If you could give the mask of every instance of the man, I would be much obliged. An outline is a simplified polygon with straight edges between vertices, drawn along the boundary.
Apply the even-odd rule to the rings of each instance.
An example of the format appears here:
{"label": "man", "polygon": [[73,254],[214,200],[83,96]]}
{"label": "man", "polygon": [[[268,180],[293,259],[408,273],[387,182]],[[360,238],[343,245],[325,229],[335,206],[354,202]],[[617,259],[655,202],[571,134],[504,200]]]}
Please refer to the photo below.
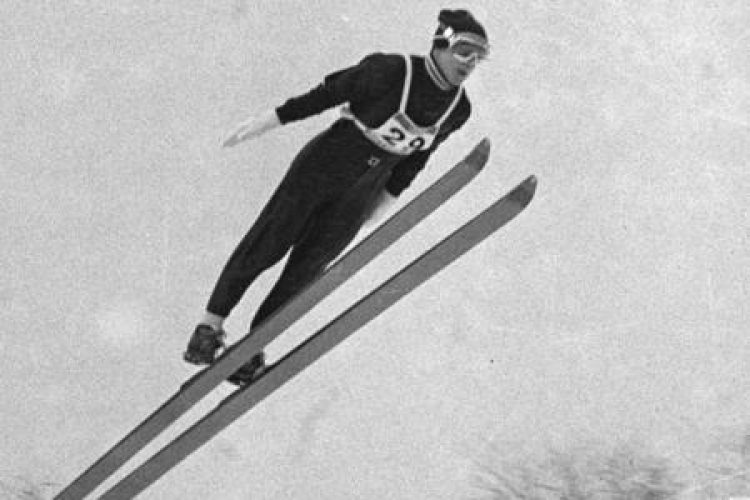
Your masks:
{"label": "man", "polygon": [[[376,53],[368,55],[356,65],[328,75],[321,84],[305,94],[289,99],[281,106],[241,123],[225,142],[224,147],[230,147],[282,125],[309,117],[342,104],[342,117],[306,144],[293,161],[286,175],[255,223],[230,257],[215,286],[202,321],[195,329],[184,356],[187,361],[196,364],[210,364],[224,344],[223,322],[257,276],[278,262],[291,250],[288,260],[276,284],[256,313],[250,332],[324,270],[351,242],[364,223],[378,220],[424,167],[432,152],[467,121],[472,109],[462,85],[489,50],[488,38],[484,28],[467,10],[441,10],[430,53],[426,57]],[[260,352],[228,379],[238,385],[250,383],[265,367],[265,355]]]}

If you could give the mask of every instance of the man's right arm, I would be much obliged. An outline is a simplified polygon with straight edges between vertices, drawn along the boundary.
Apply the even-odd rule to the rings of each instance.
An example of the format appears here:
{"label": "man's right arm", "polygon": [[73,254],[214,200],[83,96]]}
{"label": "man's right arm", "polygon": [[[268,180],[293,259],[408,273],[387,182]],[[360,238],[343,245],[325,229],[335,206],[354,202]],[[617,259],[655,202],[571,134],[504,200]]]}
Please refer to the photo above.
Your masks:
{"label": "man's right arm", "polygon": [[365,57],[356,65],[333,73],[326,76],[322,83],[306,93],[289,99],[275,110],[282,124],[304,119],[315,115],[346,102],[375,100],[390,89],[394,82],[401,64],[400,57],[395,65],[393,56],[389,56],[381,53],[374,53]]}
{"label": "man's right arm", "polygon": [[346,102],[365,102],[378,99],[381,95],[388,91],[398,78],[398,64],[394,64],[394,57],[379,53],[374,53],[365,57],[356,65],[328,75],[323,82],[306,93],[289,99],[279,107],[249,118],[238,125],[233,132],[224,142],[225,147],[233,146],[243,141],[260,135],[278,126],[310,117]]}

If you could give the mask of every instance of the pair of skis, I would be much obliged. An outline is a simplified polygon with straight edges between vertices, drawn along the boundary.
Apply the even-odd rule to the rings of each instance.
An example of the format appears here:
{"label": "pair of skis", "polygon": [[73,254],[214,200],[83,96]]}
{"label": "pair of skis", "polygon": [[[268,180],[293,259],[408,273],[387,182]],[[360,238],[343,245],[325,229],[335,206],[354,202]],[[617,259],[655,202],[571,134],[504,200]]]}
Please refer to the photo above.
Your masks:
{"label": "pair of skis", "polygon": [[[105,500],[133,498],[243,414],[361,327],[489,236],[516,216],[530,203],[536,189],[536,178],[530,176],[484,211],[436,245],[343,313],[271,367],[256,382],[238,389],[220,403],[217,407],[100,497]],[[333,291],[415,226],[466,185],[483,169],[489,156],[490,142],[485,137],[463,160],[346,254],[317,279],[257,328],[226,351],[215,363],[186,382],[179,391],[55,497],[55,500],[81,500],[110,477],[123,465],[242,365]]]}

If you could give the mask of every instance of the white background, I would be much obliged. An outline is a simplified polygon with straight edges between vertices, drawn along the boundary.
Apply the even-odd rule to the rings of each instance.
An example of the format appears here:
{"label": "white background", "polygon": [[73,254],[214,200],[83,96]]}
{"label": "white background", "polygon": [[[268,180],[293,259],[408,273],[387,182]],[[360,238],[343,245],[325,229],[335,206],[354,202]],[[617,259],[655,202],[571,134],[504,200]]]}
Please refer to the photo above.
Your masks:
{"label": "white background", "polygon": [[[531,172],[540,178],[537,199],[515,222],[365,328],[164,477],[142,498],[165,499],[473,498],[472,470],[493,448],[508,456],[523,448],[591,437],[613,441],[643,440],[671,459],[697,457],[723,433],[747,424],[750,413],[749,242],[750,5],[743,1],[485,1],[468,4],[489,32],[494,52],[468,85],[475,112],[469,124],[449,140],[402,199],[407,200],[464,155],[484,135],[494,141],[491,162],[474,184],[270,349],[277,356]],[[193,370],[180,356],[225,260],[258,213],[301,146],[336,117],[330,113],[285,127],[234,149],[222,150],[219,143],[237,122],[314,87],[327,73],[349,66],[372,51],[426,53],[442,2],[313,2],[81,1],[2,2],[1,12],[0,155],[3,258],[0,262],[2,374],[0,381],[0,465],[3,474],[66,485],[169,396]],[[226,325],[236,341],[274,279],[274,271],[258,281]],[[187,419],[209,409],[232,389],[225,385]]]}

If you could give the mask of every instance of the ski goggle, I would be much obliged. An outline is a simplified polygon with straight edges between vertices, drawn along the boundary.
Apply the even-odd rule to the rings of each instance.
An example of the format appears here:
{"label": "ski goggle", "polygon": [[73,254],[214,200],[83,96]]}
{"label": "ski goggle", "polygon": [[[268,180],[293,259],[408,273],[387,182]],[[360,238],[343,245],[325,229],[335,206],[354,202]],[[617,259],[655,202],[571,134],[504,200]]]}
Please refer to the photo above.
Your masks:
{"label": "ski goggle", "polygon": [[470,64],[474,64],[485,60],[488,55],[488,50],[466,42],[458,42],[448,48],[452,56],[461,63]]}
{"label": "ski goggle", "polygon": [[469,64],[485,60],[489,54],[490,47],[485,38],[470,32],[464,32],[458,33],[448,26],[441,26],[441,28],[434,38],[438,40],[443,40],[448,43],[448,48],[455,59],[463,63]]}

